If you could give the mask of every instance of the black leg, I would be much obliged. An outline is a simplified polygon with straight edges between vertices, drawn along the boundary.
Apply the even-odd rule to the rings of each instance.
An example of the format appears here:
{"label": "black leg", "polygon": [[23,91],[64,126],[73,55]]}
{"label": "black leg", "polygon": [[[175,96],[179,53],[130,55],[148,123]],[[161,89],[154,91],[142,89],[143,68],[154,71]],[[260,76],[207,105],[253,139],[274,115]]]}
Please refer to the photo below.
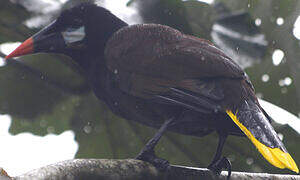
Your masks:
{"label": "black leg", "polygon": [[228,135],[226,132],[224,132],[218,131],[219,137],[219,141],[218,145],[217,150],[214,157],[212,163],[208,166],[208,170],[209,169],[215,173],[215,174],[220,175],[222,169],[224,168],[228,170],[228,173],[227,180],[229,180],[231,175],[231,164],[229,160],[225,157],[221,158],[222,152],[226,139]]}
{"label": "black leg", "polygon": [[163,134],[174,120],[174,118],[173,118],[164,122],[164,123],[157,132],[152,139],[150,139],[141,151],[136,158],[137,159],[149,162],[161,170],[165,170],[167,169],[169,165],[168,161],[160,158],[156,157],[154,149]]}

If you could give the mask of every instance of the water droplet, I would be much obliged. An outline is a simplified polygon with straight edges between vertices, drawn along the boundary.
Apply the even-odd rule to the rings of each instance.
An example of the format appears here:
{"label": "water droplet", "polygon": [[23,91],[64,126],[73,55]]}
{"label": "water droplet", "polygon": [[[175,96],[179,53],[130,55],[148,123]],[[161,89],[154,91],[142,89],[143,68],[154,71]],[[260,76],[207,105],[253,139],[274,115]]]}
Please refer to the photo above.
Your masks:
{"label": "water droplet", "polygon": [[281,86],[281,87],[285,85],[285,81],[282,79],[281,78],[278,82],[279,86]]}
{"label": "water droplet", "polygon": [[204,55],[203,57],[202,55],[201,60],[204,61],[205,59]]}
{"label": "water droplet", "polygon": [[259,18],[255,19],[255,22],[256,26],[260,26],[261,24],[261,20],[262,19]]}
{"label": "water droplet", "polygon": [[279,25],[279,26],[283,24],[284,23],[284,19],[282,17],[278,17],[276,20],[277,25]]}
{"label": "water droplet", "polygon": [[86,125],[86,127],[85,125],[83,129],[86,134],[87,134],[91,133],[92,129],[92,127],[88,125]]}
{"label": "water droplet", "polygon": [[254,161],[253,158],[248,158],[247,157],[246,162],[248,165],[252,165]]}
{"label": "water droplet", "polygon": [[114,74],[118,74],[118,70],[116,68],[114,71]]}
{"label": "water droplet", "polygon": [[262,75],[262,78],[261,78],[263,82],[268,82],[270,77],[269,76],[268,74],[266,74]]}
{"label": "water droplet", "polygon": [[277,49],[275,50],[274,51],[272,57],[273,63],[276,67],[277,66],[282,62],[284,56],[284,52],[282,50],[278,49]]}
{"label": "water droplet", "polygon": [[282,141],[284,137],[283,134],[279,133],[278,132],[278,136],[281,141]]}
{"label": "water droplet", "polygon": [[290,77],[286,77],[284,80],[284,84],[287,86],[291,85],[292,83],[292,79]]}

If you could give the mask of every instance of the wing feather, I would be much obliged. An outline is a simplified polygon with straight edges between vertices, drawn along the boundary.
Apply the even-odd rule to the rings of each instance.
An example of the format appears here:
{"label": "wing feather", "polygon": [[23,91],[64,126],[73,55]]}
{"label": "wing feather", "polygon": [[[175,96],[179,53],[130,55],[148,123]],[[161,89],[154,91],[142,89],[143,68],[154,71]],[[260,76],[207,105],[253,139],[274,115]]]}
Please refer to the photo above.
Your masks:
{"label": "wing feather", "polygon": [[214,46],[208,41],[183,34],[176,30],[166,26],[148,24],[150,25],[138,25],[126,27],[117,32],[108,42],[106,47],[105,54],[108,69],[113,72],[118,72],[115,79],[120,88],[125,92],[135,96],[147,99],[153,99],[165,103],[182,106],[191,109],[207,113],[220,110],[220,103],[224,98],[224,90],[218,80],[223,78],[234,79],[245,79],[244,71],[233,61],[220,50]]}

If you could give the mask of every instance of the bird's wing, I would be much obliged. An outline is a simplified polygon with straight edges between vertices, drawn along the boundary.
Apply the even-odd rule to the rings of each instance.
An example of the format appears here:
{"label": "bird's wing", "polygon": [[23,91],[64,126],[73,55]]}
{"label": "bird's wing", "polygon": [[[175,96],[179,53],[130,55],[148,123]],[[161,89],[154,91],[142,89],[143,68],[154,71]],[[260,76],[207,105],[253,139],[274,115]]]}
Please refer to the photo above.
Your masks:
{"label": "bird's wing", "polygon": [[224,92],[220,85],[218,80],[223,78],[240,80],[246,78],[243,70],[220,50],[214,46],[208,41],[185,35],[171,28],[165,26],[149,25],[143,26],[139,26],[129,27],[118,33],[108,42],[105,53],[108,68],[116,74],[116,82],[123,91],[132,95],[144,98],[150,98],[161,102],[175,104],[203,112],[220,111],[220,102],[224,97]]}
{"label": "bird's wing", "polygon": [[107,44],[105,52],[108,68],[113,71],[120,70],[142,74],[150,76],[176,80],[181,79],[195,78],[222,77],[236,78],[244,76],[244,71],[233,61],[220,50],[210,43],[209,41],[182,34],[178,31],[169,27],[160,25],[145,25],[141,27],[137,25],[127,27],[114,35]]}
{"label": "bird's wing", "polygon": [[135,96],[160,102],[180,106],[200,112],[207,113],[222,111],[226,112],[228,115],[253,143],[264,157],[273,165],[280,168],[288,168],[296,172],[299,172],[296,164],[287,151],[275,132],[263,111],[260,107],[255,96],[253,87],[243,70],[220,50],[207,41],[193,37],[184,35],[174,29],[163,26],[153,25],[127,27],[120,31],[108,42],[105,53],[108,68],[115,73],[115,80],[119,87],[125,92]]}

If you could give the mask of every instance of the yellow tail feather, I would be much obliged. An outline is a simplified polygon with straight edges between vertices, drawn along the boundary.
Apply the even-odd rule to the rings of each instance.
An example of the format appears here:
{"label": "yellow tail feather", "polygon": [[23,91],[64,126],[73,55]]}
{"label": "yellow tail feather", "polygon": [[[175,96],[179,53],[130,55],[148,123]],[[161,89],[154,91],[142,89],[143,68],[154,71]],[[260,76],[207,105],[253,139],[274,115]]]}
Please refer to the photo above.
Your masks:
{"label": "yellow tail feather", "polygon": [[273,165],[279,168],[284,169],[282,168],[287,168],[297,173],[299,173],[299,170],[295,162],[292,158],[289,153],[283,152],[281,149],[277,148],[272,148],[268,147],[257,140],[247,128],[241,123],[239,121],[235,114],[233,114],[231,110],[227,110],[226,112],[231,118],[245,134],[251,141],[256,147],[258,150],[263,156],[263,157]]}

